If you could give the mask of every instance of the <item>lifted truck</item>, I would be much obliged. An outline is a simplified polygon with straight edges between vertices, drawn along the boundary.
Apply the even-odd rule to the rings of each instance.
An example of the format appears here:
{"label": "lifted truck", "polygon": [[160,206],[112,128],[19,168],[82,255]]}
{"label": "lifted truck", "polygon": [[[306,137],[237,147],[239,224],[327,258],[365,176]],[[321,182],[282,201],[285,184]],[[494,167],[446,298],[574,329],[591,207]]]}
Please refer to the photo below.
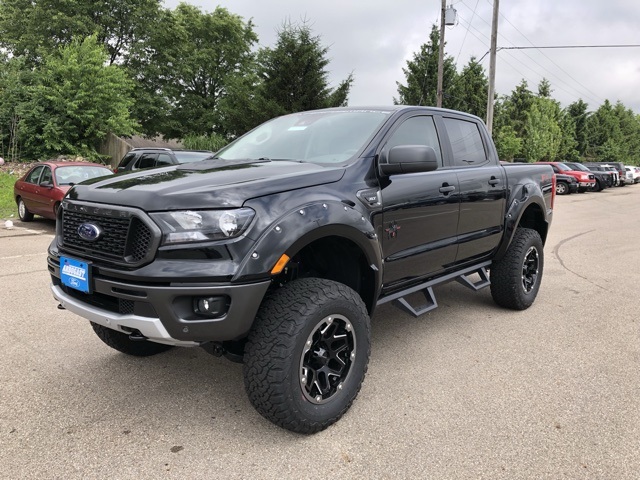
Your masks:
{"label": "lifted truck", "polygon": [[[298,113],[270,120],[227,146],[210,160],[119,175],[78,184],[68,194],[58,212],[56,237],[49,247],[48,263],[53,293],[61,307],[89,320],[98,337],[110,347],[130,355],[147,356],[178,346],[197,346],[242,362],[247,396],[260,414],[283,428],[302,433],[318,432],[337,421],[351,406],[364,380],[370,354],[370,318],[377,305],[390,301],[417,317],[437,306],[433,286],[455,280],[475,290],[490,285],[492,297],[501,306],[518,310],[529,308],[537,296],[543,272],[543,247],[552,217],[555,184],[550,165],[502,166],[482,120],[469,114],[435,108],[398,106],[386,108],[339,108]],[[424,303],[417,305],[407,298],[416,291],[424,293]]]}

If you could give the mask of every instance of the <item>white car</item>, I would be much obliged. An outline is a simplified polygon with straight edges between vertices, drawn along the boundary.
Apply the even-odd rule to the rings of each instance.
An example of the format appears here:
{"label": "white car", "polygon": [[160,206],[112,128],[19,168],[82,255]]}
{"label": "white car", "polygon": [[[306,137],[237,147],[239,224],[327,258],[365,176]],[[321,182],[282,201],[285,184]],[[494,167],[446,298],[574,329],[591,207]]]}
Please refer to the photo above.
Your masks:
{"label": "white car", "polygon": [[630,172],[631,174],[631,179],[632,181],[628,183],[639,183],[640,181],[640,167],[636,166],[625,165],[626,174],[628,179],[630,178]]}

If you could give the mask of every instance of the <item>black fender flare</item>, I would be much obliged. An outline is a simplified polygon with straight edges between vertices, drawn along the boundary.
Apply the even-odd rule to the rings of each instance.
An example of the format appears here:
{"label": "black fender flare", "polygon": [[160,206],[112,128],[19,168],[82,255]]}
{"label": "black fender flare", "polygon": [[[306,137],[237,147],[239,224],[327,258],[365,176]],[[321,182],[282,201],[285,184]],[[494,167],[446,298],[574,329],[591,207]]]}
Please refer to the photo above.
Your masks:
{"label": "black fender flare", "polygon": [[262,232],[251,251],[242,261],[231,282],[240,281],[244,278],[262,276],[270,273],[284,253],[290,258],[315,240],[330,236],[342,237],[354,243],[364,254],[368,264],[375,274],[377,289],[381,287],[382,256],[378,237],[370,220],[355,208],[342,202],[333,200],[329,201],[307,203],[287,212],[272,222],[269,227]]}
{"label": "black fender flare", "polygon": [[[534,205],[538,207],[544,217],[547,210],[544,200],[544,194],[539,184],[532,182],[525,184],[519,184],[514,187],[509,199],[508,207],[505,214],[504,231],[502,240],[498,247],[493,259],[494,261],[503,257],[511,243],[516,230],[521,221],[523,216],[530,206]],[[546,229],[545,232],[541,232],[541,236],[544,244],[546,237]],[[548,224],[546,217],[543,220]]]}

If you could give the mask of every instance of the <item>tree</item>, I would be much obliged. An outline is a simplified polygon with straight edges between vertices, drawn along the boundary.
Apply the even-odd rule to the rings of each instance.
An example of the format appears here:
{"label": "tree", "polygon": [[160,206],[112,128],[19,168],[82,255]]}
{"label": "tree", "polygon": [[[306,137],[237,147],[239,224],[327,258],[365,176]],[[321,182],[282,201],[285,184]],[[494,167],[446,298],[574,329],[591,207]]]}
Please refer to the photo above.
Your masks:
{"label": "tree", "polygon": [[42,56],[53,53],[59,47],[69,45],[74,38],[83,38],[90,35],[96,35],[98,42],[104,45],[107,50],[110,64],[125,61],[131,47],[136,43],[144,40],[160,9],[161,0],[56,0],[52,1],[34,0],[1,0],[0,5],[0,45],[6,48],[15,56],[24,56],[32,63],[38,63]]}
{"label": "tree", "polygon": [[444,94],[448,99],[447,106],[454,109],[464,111],[475,115],[482,118],[486,117],[487,102],[488,80],[483,67],[472,57],[469,62],[463,69],[460,75],[455,78],[448,93]]}
{"label": "tree", "polygon": [[[393,99],[394,104],[413,105],[437,105],[437,77],[440,37],[438,28],[434,23],[429,38],[429,42],[421,46],[419,52],[413,54],[413,59],[407,61],[407,67],[402,69],[405,76],[406,86],[396,81],[398,97]],[[443,107],[452,107],[455,103],[451,88],[455,81],[457,74],[453,58],[445,55],[443,67]]]}
{"label": "tree", "polygon": [[132,85],[121,68],[115,65],[105,66],[108,56],[104,47],[92,36],[81,40],[74,40],[67,46],[61,48],[58,53],[43,57],[42,66],[36,73],[37,78],[33,86],[28,89],[28,100],[20,106],[21,130],[24,139],[25,155],[34,158],[43,158],[61,154],[78,155],[90,158],[97,158],[96,148],[109,132],[119,135],[128,135],[135,132],[136,124],[130,117],[129,110],[133,103],[130,94]]}
{"label": "tree", "polygon": [[242,18],[219,6],[212,13],[204,13],[197,7],[182,3],[173,11],[165,10],[160,13],[157,26],[150,35],[149,40],[134,50],[128,69],[139,85],[136,91],[136,114],[141,120],[144,132],[149,135],[161,133],[170,138],[181,138],[187,134],[208,135],[220,129],[220,103],[229,92],[229,85],[238,78],[248,74],[253,61],[252,46],[257,40],[251,21],[245,23]]}
{"label": "tree", "polygon": [[575,127],[575,139],[577,144],[576,147],[578,154],[585,158],[588,146],[588,130],[587,132],[588,105],[580,99],[577,101],[572,103],[567,107],[566,112],[572,119]]}
{"label": "tree", "polygon": [[233,80],[229,94],[222,103],[221,112],[225,120],[221,124],[228,136],[239,135],[272,117],[294,112],[346,105],[350,89],[353,83],[353,75],[349,76],[332,89],[328,80],[329,72],[328,47],[323,46],[319,36],[314,36],[309,25],[305,23],[299,24],[285,23],[279,31],[275,46],[261,49],[258,55],[256,68],[254,72]]}
{"label": "tree", "polygon": [[522,150],[523,144],[522,139],[519,138],[511,125],[506,125],[494,130],[495,144],[498,156],[501,160],[512,161],[515,157],[519,155]]}
{"label": "tree", "polygon": [[327,69],[329,62],[327,56],[329,48],[322,45],[321,37],[313,35],[308,23],[294,24],[287,22],[280,28],[275,47],[262,49],[258,58],[259,65],[258,69],[261,81],[261,96],[272,101],[277,109],[271,115],[288,113],[321,108],[342,106],[346,105],[353,78],[351,74],[334,89],[330,88],[328,79],[329,73]]}
{"label": "tree", "polygon": [[523,143],[523,151],[528,161],[550,160],[556,160],[559,153],[562,134],[560,127],[558,124],[559,106],[556,101],[546,98],[534,97],[530,107],[526,114],[525,131],[525,135]]}

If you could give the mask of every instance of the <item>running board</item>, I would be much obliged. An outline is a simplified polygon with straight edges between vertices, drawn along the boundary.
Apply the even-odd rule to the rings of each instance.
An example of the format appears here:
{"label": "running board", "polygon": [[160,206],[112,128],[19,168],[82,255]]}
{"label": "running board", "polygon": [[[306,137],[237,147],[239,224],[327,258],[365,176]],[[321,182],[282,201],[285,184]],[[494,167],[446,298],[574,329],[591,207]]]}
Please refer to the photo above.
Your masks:
{"label": "running board", "polygon": [[[431,280],[402,291],[382,298],[376,303],[379,305],[393,301],[394,305],[412,315],[417,317],[434,309],[438,306],[432,287],[454,280],[462,285],[475,291],[477,291],[490,285],[490,280],[486,268],[491,264],[491,260],[483,263]],[[407,301],[406,297],[416,292],[421,292],[425,298],[425,303],[414,307]],[[478,281],[474,282],[468,277],[477,273],[480,278]]]}

